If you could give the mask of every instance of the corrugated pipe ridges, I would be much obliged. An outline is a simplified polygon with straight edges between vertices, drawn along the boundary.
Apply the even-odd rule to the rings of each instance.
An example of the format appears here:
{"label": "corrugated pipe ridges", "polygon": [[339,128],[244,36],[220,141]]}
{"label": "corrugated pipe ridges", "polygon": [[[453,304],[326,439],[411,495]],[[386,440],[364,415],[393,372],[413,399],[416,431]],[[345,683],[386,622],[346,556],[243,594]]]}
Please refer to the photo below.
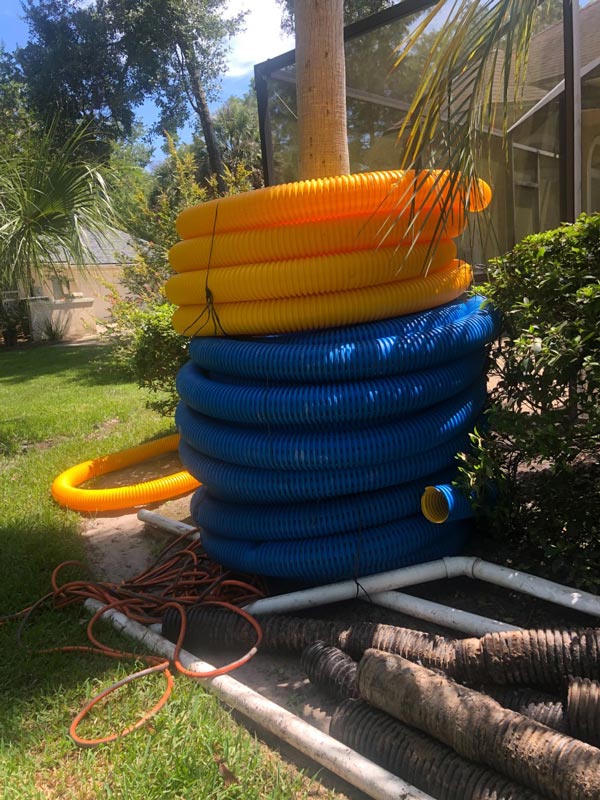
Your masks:
{"label": "corrugated pipe ridges", "polygon": [[[230,539],[242,539],[254,541],[275,541],[327,537],[356,530],[358,520],[364,531],[376,526],[382,525],[418,514],[423,481],[413,481],[375,491],[321,500],[315,504],[300,503],[292,504],[255,504],[223,502],[214,497],[208,489],[202,487],[194,494],[191,505],[191,514],[194,519],[201,519],[203,528]],[[455,474],[454,467],[443,471],[444,475]]]}
{"label": "corrugated pipe ridges", "polygon": [[373,214],[363,218],[348,218],[337,220],[316,220],[295,225],[202,235],[177,242],[169,250],[168,257],[172,268],[177,272],[194,271],[208,266],[212,269],[250,263],[261,263],[311,257],[317,258],[331,254],[374,249],[383,243],[387,246],[431,242],[437,239],[454,239],[464,231],[466,224],[466,215],[462,213],[442,220],[420,218],[416,224],[423,226],[415,237],[415,220],[401,219],[391,225],[389,215]]}
{"label": "corrugated pipe ridges", "polygon": [[454,361],[485,346],[498,333],[500,326],[499,316],[479,295],[416,314],[365,324],[300,334],[292,334],[250,339],[200,337],[190,340],[190,357],[202,369],[253,379],[314,384],[339,380],[344,381],[397,375]]}
{"label": "corrugated pipe ridges", "polygon": [[302,651],[301,662],[302,668],[311,683],[324,689],[329,695],[338,700],[358,697],[358,691],[356,679],[357,669],[357,662],[338,648],[326,645],[323,641],[315,641]]}
{"label": "corrugated pipe ridges", "polygon": [[[380,213],[393,214],[437,205],[441,207],[450,190],[456,191],[456,177],[445,171],[412,171],[388,170],[314,179],[278,185],[217,199],[184,209],[177,217],[176,225],[179,236],[183,239],[210,233],[215,229],[224,231],[292,224],[309,220],[371,215],[376,208]],[[452,205],[459,207],[467,206],[470,211],[481,211],[489,204],[491,197],[490,187],[480,179],[466,191],[461,191]]]}
{"label": "corrugated pipe ridges", "polygon": [[[340,700],[359,697],[357,681],[357,662],[337,647],[326,645],[322,640],[313,643],[303,650],[301,658],[302,668],[311,682],[320,687],[333,697]],[[481,690],[505,708],[515,711],[555,730],[566,733],[568,728],[562,702],[552,696],[528,689],[516,689],[491,686]]]}
{"label": "corrugated pipe ridges", "polygon": [[421,510],[424,516],[428,521],[437,524],[468,519],[474,516],[474,510],[470,501],[460,489],[451,484],[439,484],[426,487],[421,499]]}
{"label": "corrugated pipe ridges", "polygon": [[488,766],[552,800],[596,800],[600,795],[600,750],[552,730],[518,713],[505,709],[489,697],[454,683],[445,676],[393,655],[369,649],[358,664],[358,684],[361,697],[371,704],[385,711],[409,726],[413,726],[443,742],[465,758]]}
{"label": "corrugated pipe ridges", "polygon": [[509,631],[487,634],[480,639],[467,639],[456,642],[456,672],[461,679],[473,684],[492,682],[501,685],[516,685],[553,688],[561,686],[567,676],[596,679],[600,674],[600,629],[587,629],[579,631],[555,630],[535,630]]}
{"label": "corrugated pipe ridges", "polygon": [[317,471],[261,469],[232,464],[205,455],[196,451],[183,440],[180,444],[180,457],[187,470],[202,483],[210,487],[213,495],[221,499],[241,503],[290,503],[314,499],[322,500],[333,497],[377,490],[435,473],[452,462],[455,454],[469,448],[468,432],[462,432],[447,442],[415,455],[408,455],[404,458],[371,466],[368,470],[358,467],[331,470],[323,469]]}
{"label": "corrugated pipe ridges", "polygon": [[569,729],[565,714],[565,707],[561,700],[551,695],[527,688],[518,689],[507,687],[487,686],[482,688],[483,692],[491,697],[506,708],[515,711],[555,730],[565,733],[570,733],[578,738],[582,738],[574,731]]}
{"label": "corrugated pipe ridges", "polygon": [[188,471],[179,471],[170,475],[145,482],[105,489],[80,489],[80,485],[95,478],[145,461],[151,458],[173,452],[177,450],[180,438],[178,433],[114,453],[80,463],[62,472],[53,482],[51,490],[54,499],[62,505],[74,510],[93,513],[124,509],[168,499],[192,491],[198,487],[198,482]]}
{"label": "corrugated pipe ridges", "polygon": [[294,428],[287,430],[270,430],[266,427],[233,425],[202,415],[180,402],[176,412],[176,423],[183,439],[194,449],[213,458],[250,467],[305,470],[333,469],[373,465],[429,450],[470,429],[482,410],[486,396],[485,376],[481,376],[471,387],[453,397],[415,415],[382,422],[377,425],[358,425],[346,428],[342,437],[338,430],[304,431]]}
{"label": "corrugated pipe ridges", "polygon": [[[335,646],[356,660],[369,648],[385,650],[418,660],[436,669],[452,670],[454,663],[454,642],[443,637],[411,629],[370,622],[353,623],[278,615],[256,615],[263,631],[262,649],[275,652],[300,652],[313,642],[320,640],[328,646]],[[192,652],[209,644],[218,644],[227,649],[250,646],[253,640],[252,634],[244,620],[221,609],[199,605],[188,610],[188,624],[184,647]],[[163,636],[175,643],[179,634],[180,614],[172,609],[167,609],[163,618]]]}
{"label": "corrugated pipe ridges", "polygon": [[[478,686],[493,684],[499,685],[544,686],[561,690],[568,677],[592,677],[600,672],[600,629],[589,629],[582,631],[510,631],[499,634],[488,634],[482,638],[453,639],[395,626],[366,622],[354,623],[290,617],[283,615],[259,615],[264,632],[263,646],[268,649],[298,652],[314,641],[321,640],[328,645],[337,647],[358,660],[368,648],[386,651],[440,670],[457,679]],[[244,623],[219,609],[199,607],[190,611],[190,638],[194,629],[224,646],[251,643]],[[179,627],[178,613],[167,611],[164,621],[164,636],[175,642]],[[547,646],[536,673],[526,667],[540,650],[535,643],[544,640]],[[585,658],[572,658],[573,652],[581,652],[582,646]],[[597,687],[591,686],[589,692],[597,698]],[[498,653],[502,653],[503,665],[498,662]],[[526,652],[533,641],[535,649]],[[190,646],[195,642],[185,639]],[[577,717],[578,710],[571,713]]]}
{"label": "corrugated pipe ridges", "polygon": [[174,312],[172,322],[176,331],[182,335],[204,337],[208,336],[253,335],[274,334],[297,331],[309,331],[325,327],[341,326],[382,319],[396,315],[411,314],[452,301],[469,289],[472,281],[472,270],[469,264],[456,260],[442,270],[425,277],[420,277],[340,292],[270,300],[233,303],[206,301],[201,304],[181,306]]}
{"label": "corrugated pipe ridges", "polygon": [[483,347],[495,337],[500,329],[500,316],[479,295],[416,314],[365,324],[300,334],[291,334],[249,339],[199,337],[190,340],[190,357],[202,369],[253,379],[314,384],[339,380],[344,381],[396,375],[454,361]]}
{"label": "corrugated pipe ridges", "polygon": [[457,754],[449,747],[414,729],[408,727],[397,720],[359,700],[348,699],[339,706],[331,720],[330,735],[406,781],[440,800],[543,800],[541,796],[517,784],[496,772],[468,761]]}
{"label": "corrugated pipe ridges", "polygon": [[450,523],[441,530],[418,515],[400,519],[386,524],[318,538],[295,539],[282,541],[253,541],[238,539],[229,539],[205,529],[200,519],[195,520],[203,527],[203,543],[209,557],[231,569],[268,576],[299,580],[308,585],[317,585],[376,573],[459,554],[465,546],[468,532],[460,523]]}
{"label": "corrugated pipe ridges", "polygon": [[600,746],[600,683],[587,679],[571,678],[569,682],[567,704],[567,716],[569,728],[572,734],[585,741],[596,746]]}
{"label": "corrugated pipe ridges", "polygon": [[393,246],[318,257],[300,258],[251,264],[247,263],[230,267],[204,268],[175,274],[167,282],[165,289],[166,296],[175,305],[202,304],[206,299],[206,288],[210,291],[215,302],[243,302],[303,296],[321,293],[347,291],[357,288],[408,279],[437,271],[456,258],[456,246],[451,239],[435,243],[401,247]]}
{"label": "corrugated pipe ridges", "polygon": [[471,385],[482,372],[488,355],[483,348],[478,352],[472,353],[449,364],[407,374],[367,380],[325,383],[321,385],[308,385],[293,383],[266,385],[264,380],[255,381],[212,373],[208,374],[191,362],[181,367],[176,380],[178,394],[185,404],[201,414],[232,422],[251,424],[268,424],[273,426],[296,425],[330,428],[336,426],[379,420],[410,413],[429,407],[451,397]]}

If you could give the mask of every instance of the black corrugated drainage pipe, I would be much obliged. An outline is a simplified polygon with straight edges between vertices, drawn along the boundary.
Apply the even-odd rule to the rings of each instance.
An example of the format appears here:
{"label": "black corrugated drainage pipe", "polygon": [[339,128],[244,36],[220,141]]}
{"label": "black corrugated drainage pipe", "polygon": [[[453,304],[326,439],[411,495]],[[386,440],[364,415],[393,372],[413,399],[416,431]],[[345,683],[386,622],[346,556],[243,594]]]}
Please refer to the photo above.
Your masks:
{"label": "black corrugated drainage pipe", "polygon": [[440,800],[535,800],[540,800],[539,796],[487,767],[469,762],[454,752],[450,748],[427,735],[406,726],[392,717],[374,709],[364,702],[357,702],[357,663],[337,648],[327,646],[322,642],[315,642],[307,647],[302,653],[302,665],[310,681],[336,698],[345,700],[334,714],[330,726],[331,735],[390,771],[417,786]]}
{"label": "black corrugated drainage pipe", "polygon": [[326,645],[323,641],[315,641],[303,650],[301,660],[302,668],[312,684],[320,687],[329,695],[337,700],[342,700],[350,698],[358,698],[357,675],[357,662],[338,648]]}
{"label": "black corrugated drainage pipe", "polygon": [[[359,697],[357,681],[357,662],[338,648],[326,645],[323,641],[317,641],[304,648],[301,658],[302,668],[311,682],[318,686],[335,699],[341,700]],[[505,708],[515,711],[555,730],[581,738],[575,728],[569,730],[563,703],[557,698],[539,691],[523,688],[489,686],[480,688],[486,694],[490,696]],[[584,714],[584,703],[582,702],[580,715],[583,723],[591,727],[595,722],[590,713]],[[580,722],[580,728],[587,730]]]}
{"label": "black corrugated drainage pipe", "polygon": [[561,700],[551,695],[527,688],[521,688],[490,686],[481,687],[481,691],[490,696],[505,708],[515,711],[555,730],[573,735],[577,738],[582,738],[569,729],[565,713],[565,706]]}
{"label": "black corrugated drainage pipe", "polygon": [[[394,626],[372,623],[355,623],[287,617],[280,615],[257,615],[263,629],[263,648],[277,651],[298,652],[317,639],[338,648],[359,659],[367,648],[373,648],[397,654],[435,669],[441,669],[457,680],[475,685],[494,684],[562,689],[568,677],[600,678],[600,629],[588,629],[580,631],[540,630],[509,631],[487,634],[480,638],[452,639]],[[199,606],[188,611],[188,632],[183,646],[193,650],[210,642],[226,647],[246,644],[249,633],[245,622],[217,608]],[[163,621],[163,635],[176,642],[180,622],[178,614],[168,609]]]}
{"label": "black corrugated drainage pipe", "polygon": [[410,728],[387,714],[373,708],[363,701],[348,699],[341,704],[332,717],[329,734],[386,769],[441,800],[542,800],[541,796],[486,767],[466,760],[445,745],[417,730]]}
{"label": "black corrugated drainage pipe", "polygon": [[[263,631],[262,650],[280,652],[299,652],[318,639],[328,645],[337,647],[357,659],[370,647],[397,653],[412,659],[418,659],[432,667],[452,671],[455,655],[455,642],[451,639],[405,628],[368,622],[354,623],[277,615],[256,615]],[[248,640],[248,626],[244,621],[219,608],[199,605],[187,611],[187,631],[183,646],[193,652],[213,643],[226,648],[241,648]],[[179,632],[180,615],[172,609],[167,609],[163,618],[162,635],[176,643]]]}
{"label": "black corrugated drainage pipe", "polygon": [[573,678],[569,681],[567,701],[567,710],[566,714],[570,731],[579,738],[596,746],[600,747],[600,683],[587,679]]}
{"label": "black corrugated drainage pipe", "polygon": [[552,730],[522,715],[504,708],[488,696],[455,683],[443,675],[408,661],[398,656],[369,649],[358,664],[358,684],[361,697],[374,706],[384,710],[406,724],[415,727],[441,741],[465,758],[489,766],[514,780],[553,800],[597,800],[600,796],[600,750]]}

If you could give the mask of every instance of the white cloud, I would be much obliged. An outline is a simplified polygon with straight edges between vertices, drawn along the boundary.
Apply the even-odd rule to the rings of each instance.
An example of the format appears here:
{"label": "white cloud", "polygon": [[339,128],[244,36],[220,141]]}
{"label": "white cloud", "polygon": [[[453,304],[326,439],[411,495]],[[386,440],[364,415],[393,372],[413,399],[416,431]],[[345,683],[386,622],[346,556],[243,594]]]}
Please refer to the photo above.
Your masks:
{"label": "white cloud", "polygon": [[245,10],[249,12],[246,17],[245,30],[232,39],[227,77],[237,77],[250,75],[255,64],[294,48],[294,39],[281,31],[281,8],[275,0],[228,0],[228,14],[234,14]]}

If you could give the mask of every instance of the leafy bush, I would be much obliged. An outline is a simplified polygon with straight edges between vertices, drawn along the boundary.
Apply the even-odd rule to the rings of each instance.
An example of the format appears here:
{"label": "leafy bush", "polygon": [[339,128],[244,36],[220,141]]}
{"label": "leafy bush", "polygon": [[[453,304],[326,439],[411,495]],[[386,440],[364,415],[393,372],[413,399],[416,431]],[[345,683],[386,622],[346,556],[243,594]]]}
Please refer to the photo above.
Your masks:
{"label": "leafy bush", "polygon": [[[136,258],[123,264],[121,281],[127,293],[123,298],[113,286],[107,286],[111,312],[106,328],[105,337],[112,345],[108,362],[108,367],[138,381],[140,387],[148,389],[153,395],[148,405],[166,416],[172,415],[178,398],[175,387],[176,374],[187,359],[187,338],[175,333],[170,320],[175,308],[165,300],[164,285],[172,273],[167,256],[169,248],[178,240],[175,224],[176,217],[183,208],[206,200],[218,194],[215,178],[206,182],[206,187],[201,187],[196,180],[197,165],[192,153],[188,147],[177,149],[172,139],[167,137],[169,157],[159,170],[155,191],[147,198],[140,194],[136,230],[143,233],[145,239],[136,241]],[[226,168],[224,177],[227,193],[233,194],[250,189],[251,172],[241,163],[232,170]]]}
{"label": "leafy bush", "polygon": [[515,565],[583,586],[600,588],[600,326],[600,215],[582,215],[575,223],[526,238],[507,255],[490,263],[490,281],[479,289],[504,315],[505,331],[492,350],[492,406],[487,417],[487,427],[473,436],[474,451],[463,460],[461,483],[480,498],[490,478],[498,483],[497,503],[489,510],[481,503],[492,538],[491,548],[509,555]]}
{"label": "leafy bush", "polygon": [[168,302],[140,312],[137,320],[135,354],[135,368],[139,385],[153,393],[153,398],[148,405],[166,416],[173,413],[178,400],[174,379],[178,371],[188,361],[187,345],[188,339],[176,333],[172,324],[172,317],[175,307]]}

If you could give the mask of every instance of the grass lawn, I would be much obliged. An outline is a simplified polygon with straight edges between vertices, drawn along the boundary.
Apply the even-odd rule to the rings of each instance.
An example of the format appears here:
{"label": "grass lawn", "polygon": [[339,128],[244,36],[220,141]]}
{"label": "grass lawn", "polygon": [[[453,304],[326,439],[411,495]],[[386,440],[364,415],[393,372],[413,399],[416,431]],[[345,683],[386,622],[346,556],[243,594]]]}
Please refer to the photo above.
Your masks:
{"label": "grass lawn", "polygon": [[[135,669],[133,663],[117,663],[107,658],[74,654],[35,655],[34,648],[62,644],[84,644],[87,614],[79,609],[39,612],[24,633],[24,647],[17,644],[17,622],[0,626],[0,782],[2,800],[28,800],[32,798],[158,800],[335,797],[283,762],[232,720],[214,698],[188,679],[178,678],[172,699],[149,726],[116,743],[91,750],[78,749],[67,735],[68,726],[85,699]],[[120,380],[98,366],[107,350],[97,346],[51,346],[0,352],[0,616],[20,609],[49,591],[51,569],[63,560],[85,558],[79,531],[80,516],[56,506],[50,496],[51,480],[61,471],[81,461],[130,446],[171,431],[169,422],[144,408],[144,395],[134,384]],[[157,700],[163,690],[163,678],[155,677],[124,689],[79,729],[83,735],[102,736],[126,727]],[[107,643],[128,647],[108,626],[97,628]],[[225,763],[237,779],[228,781],[218,763]]]}

